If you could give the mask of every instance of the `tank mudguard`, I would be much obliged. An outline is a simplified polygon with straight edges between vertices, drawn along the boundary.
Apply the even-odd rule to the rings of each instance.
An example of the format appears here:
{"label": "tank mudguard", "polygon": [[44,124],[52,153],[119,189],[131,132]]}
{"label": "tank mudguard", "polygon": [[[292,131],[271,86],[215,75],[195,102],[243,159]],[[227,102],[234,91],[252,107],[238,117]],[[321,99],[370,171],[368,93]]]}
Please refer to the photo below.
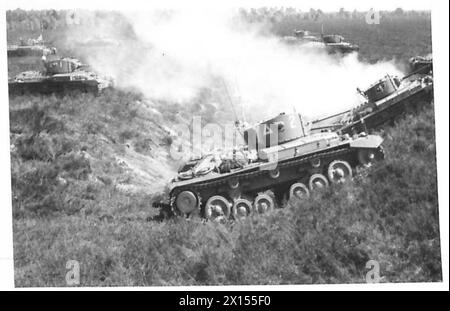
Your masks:
{"label": "tank mudguard", "polygon": [[383,138],[377,135],[368,135],[364,137],[360,137],[350,142],[350,147],[355,148],[377,148],[382,145],[383,139]]}

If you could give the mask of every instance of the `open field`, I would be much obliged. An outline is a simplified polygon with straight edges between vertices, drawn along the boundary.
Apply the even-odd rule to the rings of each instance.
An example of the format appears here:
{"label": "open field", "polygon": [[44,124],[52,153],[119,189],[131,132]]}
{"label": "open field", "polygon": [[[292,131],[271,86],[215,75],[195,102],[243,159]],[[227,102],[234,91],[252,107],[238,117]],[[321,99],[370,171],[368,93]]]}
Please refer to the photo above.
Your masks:
{"label": "open field", "polygon": [[[207,121],[232,120],[231,112],[220,101],[218,109],[204,104],[214,95],[212,90],[205,90],[187,106],[160,101],[149,102],[139,93],[128,90],[109,90],[100,96],[81,94],[58,96],[18,96],[10,98],[10,122],[15,274],[16,286],[65,286],[66,262],[73,259],[80,262],[82,286],[280,284],[365,283],[367,260],[376,260],[380,263],[382,282],[437,282],[442,279],[440,251],[434,116],[433,104],[403,117],[380,133],[385,139],[386,160],[376,165],[366,178],[339,186],[334,186],[314,195],[308,202],[290,204],[264,217],[252,217],[242,222],[221,224],[179,219],[160,223],[146,221],[155,212],[150,203],[161,198],[167,181],[174,176],[178,164],[168,157],[171,140],[168,128],[178,121],[177,116],[201,113]],[[410,16],[391,16],[375,31],[359,19],[336,18],[324,20],[325,30],[332,29],[361,47],[360,58],[367,62],[396,58],[405,62],[410,56],[431,54],[430,15],[423,14],[413,20]],[[302,28],[320,32],[321,23],[292,16],[285,16],[273,21],[268,31],[276,36],[289,35],[294,28]],[[8,60],[8,75],[40,67],[39,60],[12,58]],[[8,40],[13,43],[21,36],[40,34],[38,29],[27,31],[18,26],[8,29]],[[63,42],[57,26],[53,29],[47,28],[49,40],[57,44]],[[224,110],[223,119],[216,120],[220,109]],[[71,51],[58,45],[60,51]]]}

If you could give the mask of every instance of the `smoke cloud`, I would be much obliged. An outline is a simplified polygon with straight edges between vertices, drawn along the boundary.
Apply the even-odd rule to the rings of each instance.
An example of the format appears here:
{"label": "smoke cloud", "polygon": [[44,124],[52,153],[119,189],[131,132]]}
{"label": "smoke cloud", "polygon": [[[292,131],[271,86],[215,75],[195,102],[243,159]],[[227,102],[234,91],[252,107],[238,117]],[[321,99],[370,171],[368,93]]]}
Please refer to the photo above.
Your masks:
{"label": "smoke cloud", "polygon": [[[247,120],[257,121],[282,111],[290,111],[294,109],[307,117],[315,117],[352,108],[362,100],[356,92],[357,87],[364,88],[387,74],[401,74],[393,62],[370,64],[359,61],[356,53],[341,57],[328,55],[325,51],[305,45],[286,45],[280,38],[261,35],[261,28],[266,25],[250,25],[238,19],[235,10],[193,10],[185,9],[177,11],[162,11],[126,13],[125,17],[132,29],[132,35],[118,37],[118,33],[112,20],[105,19],[106,26],[101,25],[83,34],[84,41],[91,37],[104,37],[115,40],[119,43],[88,54],[86,59],[98,72],[113,77],[118,88],[134,88],[142,92],[149,99],[188,104],[197,96],[200,90],[210,87],[215,89],[225,84],[238,111],[243,111]],[[221,109],[232,109],[223,104]],[[228,101],[222,98],[222,102]]]}

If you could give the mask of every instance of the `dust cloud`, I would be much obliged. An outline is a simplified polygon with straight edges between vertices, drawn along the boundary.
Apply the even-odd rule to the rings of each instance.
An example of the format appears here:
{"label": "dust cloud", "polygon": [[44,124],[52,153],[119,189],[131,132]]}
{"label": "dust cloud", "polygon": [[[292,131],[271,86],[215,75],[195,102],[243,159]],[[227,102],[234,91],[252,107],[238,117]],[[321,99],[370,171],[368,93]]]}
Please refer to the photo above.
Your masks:
{"label": "dust cloud", "polygon": [[[201,89],[223,85],[229,94],[222,92],[223,96],[231,96],[240,118],[256,121],[282,111],[296,111],[308,117],[315,117],[348,109],[359,103],[361,99],[356,91],[357,87],[364,88],[387,74],[402,74],[393,62],[383,61],[376,64],[370,64],[359,61],[356,53],[341,57],[329,55],[323,50],[305,45],[286,45],[280,38],[260,34],[266,25],[248,24],[238,18],[237,11],[231,10],[196,9],[174,11],[128,12],[121,16],[129,27],[126,35],[117,30],[117,21],[106,18],[96,22],[98,26],[92,27],[81,35],[84,41],[94,38],[106,38],[113,41],[111,45],[89,53],[86,58],[96,71],[114,78],[117,87],[137,89],[150,99],[188,105]],[[221,98],[216,101],[230,103],[227,99]],[[230,109],[229,105],[222,105],[219,109]]]}

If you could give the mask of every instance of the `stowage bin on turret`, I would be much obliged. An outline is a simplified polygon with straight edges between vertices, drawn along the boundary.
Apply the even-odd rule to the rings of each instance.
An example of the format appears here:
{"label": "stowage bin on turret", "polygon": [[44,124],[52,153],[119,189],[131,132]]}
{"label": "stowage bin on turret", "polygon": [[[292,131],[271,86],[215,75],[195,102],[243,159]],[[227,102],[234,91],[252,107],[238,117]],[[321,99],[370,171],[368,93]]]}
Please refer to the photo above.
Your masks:
{"label": "stowage bin on turret", "polygon": [[247,128],[244,132],[245,145],[229,153],[209,154],[199,159],[190,161],[180,169],[178,176],[171,182],[168,202],[156,204],[165,216],[179,215],[185,217],[201,216],[205,218],[218,220],[233,219],[237,220],[253,214],[263,214],[273,209],[286,199],[306,199],[312,191],[327,186],[331,183],[339,183],[350,180],[358,168],[370,166],[373,162],[383,158],[382,137],[362,134],[354,137],[332,133],[309,134],[302,121],[301,116],[295,113],[289,114],[282,114]]}

